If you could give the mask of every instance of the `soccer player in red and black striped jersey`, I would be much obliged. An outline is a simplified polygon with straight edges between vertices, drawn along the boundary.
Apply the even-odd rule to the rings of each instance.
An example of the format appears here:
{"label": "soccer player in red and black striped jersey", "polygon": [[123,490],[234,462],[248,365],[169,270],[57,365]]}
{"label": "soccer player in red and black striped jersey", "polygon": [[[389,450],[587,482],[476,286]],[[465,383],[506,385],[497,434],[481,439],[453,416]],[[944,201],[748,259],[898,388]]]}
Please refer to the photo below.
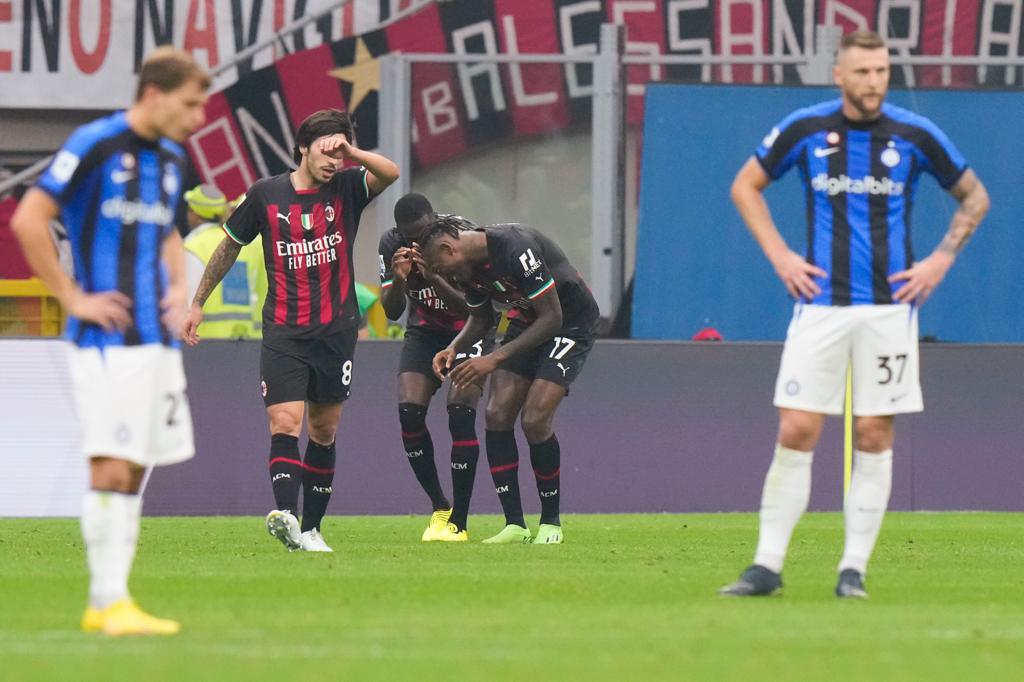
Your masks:
{"label": "soccer player in red and black striped jersey", "polygon": [[[303,121],[296,133],[293,154],[298,169],[256,182],[224,226],[226,236],[209,261],[193,301],[184,337],[189,346],[200,342],[196,330],[202,319],[202,305],[235,261],[242,247],[261,234],[270,288],[264,305],[260,387],[268,415],[271,435],[270,476],[277,507],[267,515],[267,530],[290,550],[330,551],[319,530],[332,490],[335,462],[335,436],[344,401],[349,397],[353,373],[353,353],[360,321],[355,290],[352,247],[363,208],[399,177],[399,167],[384,156],[359,149],[352,143],[354,127],[348,113],[329,109],[316,112]],[[309,440],[304,455],[300,460],[298,444],[305,412]],[[300,486],[305,493],[301,527],[297,519]],[[343,167],[348,161],[360,167]]]}
{"label": "soccer player in red and black striped jersey", "polygon": [[[560,446],[553,427],[555,412],[583,366],[593,345],[600,315],[598,306],[585,282],[558,245],[541,232],[515,223],[468,229],[458,218],[441,216],[421,238],[423,258],[428,268],[455,282],[465,291],[470,314],[467,324],[450,345],[435,356],[434,369],[439,377],[447,372],[456,388],[476,384],[490,374],[490,391],[486,412],[486,450],[492,476],[506,519],[506,528],[484,543],[507,544],[517,543],[560,544],[563,538],[560,519]],[[532,537],[525,523],[518,486],[519,458],[513,428],[519,417],[527,439],[542,509],[537,535]],[[498,349],[456,365],[458,354],[467,350],[469,343],[494,326],[494,305],[508,311],[509,327]]]}
{"label": "soccer player in red and black striped jersey", "polygon": [[[467,520],[479,451],[479,442],[476,430],[476,406],[482,394],[482,381],[462,388],[452,386],[446,399],[452,440],[451,461],[453,506],[449,504],[441,487],[435,463],[433,442],[426,423],[426,415],[431,398],[442,384],[431,368],[434,356],[449,345],[465,325],[468,310],[463,293],[442,277],[425,268],[418,247],[419,238],[436,218],[430,202],[421,194],[406,194],[396,203],[394,214],[396,226],[381,237],[379,248],[382,304],[388,317],[396,321],[408,309],[406,330],[398,371],[398,405],[403,445],[414,474],[431,501],[433,512],[422,541],[468,541]],[[494,334],[489,332],[467,343],[463,358],[476,357],[493,350]]]}

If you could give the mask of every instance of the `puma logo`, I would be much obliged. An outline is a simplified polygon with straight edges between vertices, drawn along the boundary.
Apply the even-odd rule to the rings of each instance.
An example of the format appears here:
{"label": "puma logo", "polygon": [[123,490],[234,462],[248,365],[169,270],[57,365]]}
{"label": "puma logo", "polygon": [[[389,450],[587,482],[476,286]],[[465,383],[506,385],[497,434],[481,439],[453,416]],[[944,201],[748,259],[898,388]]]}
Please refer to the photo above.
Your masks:
{"label": "puma logo", "polygon": [[557,367],[560,368],[563,374],[563,378],[566,377],[569,368],[564,366],[561,362],[557,362]]}

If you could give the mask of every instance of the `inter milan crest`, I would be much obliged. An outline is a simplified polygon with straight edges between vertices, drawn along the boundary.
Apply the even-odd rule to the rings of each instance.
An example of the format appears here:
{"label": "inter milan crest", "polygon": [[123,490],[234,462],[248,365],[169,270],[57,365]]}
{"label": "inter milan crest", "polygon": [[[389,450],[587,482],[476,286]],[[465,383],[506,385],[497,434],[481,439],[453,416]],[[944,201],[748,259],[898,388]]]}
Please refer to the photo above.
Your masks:
{"label": "inter milan crest", "polygon": [[164,191],[171,196],[178,191],[180,185],[175,166],[170,163],[166,163],[164,169],[164,173],[162,183]]}
{"label": "inter milan crest", "polygon": [[897,149],[895,149],[895,143],[890,141],[888,144],[888,148],[881,153],[880,160],[886,166],[890,168],[896,167],[901,162],[901,156]]}

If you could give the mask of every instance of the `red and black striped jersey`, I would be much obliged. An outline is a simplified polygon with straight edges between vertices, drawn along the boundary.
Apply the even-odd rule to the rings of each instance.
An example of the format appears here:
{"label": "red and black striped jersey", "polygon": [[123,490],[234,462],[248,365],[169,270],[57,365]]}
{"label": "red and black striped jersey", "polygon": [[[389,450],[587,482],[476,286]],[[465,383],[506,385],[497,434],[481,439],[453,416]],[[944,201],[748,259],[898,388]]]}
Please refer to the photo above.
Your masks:
{"label": "red and black striped jersey", "polygon": [[481,228],[487,236],[488,261],[474,270],[471,280],[464,285],[467,305],[476,308],[490,301],[497,303],[499,308],[508,310],[510,322],[526,326],[537,318],[532,302],[543,295],[557,294],[562,309],[563,329],[594,329],[600,317],[599,308],[589,288],[558,245],[538,230],[517,224],[501,224]]}
{"label": "red and black striped jersey", "polygon": [[268,291],[263,310],[264,339],[302,339],[358,327],[359,315],[355,289],[352,247],[362,211],[372,199],[364,168],[348,168],[335,174],[329,182],[315,189],[295,190],[288,172],[256,182],[224,226],[229,237],[243,245],[261,235],[268,278]]}
{"label": "red and black striped jersey", "polygon": [[[465,326],[465,317],[451,310],[439,296],[423,275],[414,265],[406,281],[406,296],[409,302],[409,310],[407,318],[407,328],[417,327],[431,330],[447,332],[458,332]],[[382,236],[379,243],[380,275],[382,291],[392,286],[394,277],[392,269],[392,261],[395,254],[400,248],[409,246],[396,226]]]}

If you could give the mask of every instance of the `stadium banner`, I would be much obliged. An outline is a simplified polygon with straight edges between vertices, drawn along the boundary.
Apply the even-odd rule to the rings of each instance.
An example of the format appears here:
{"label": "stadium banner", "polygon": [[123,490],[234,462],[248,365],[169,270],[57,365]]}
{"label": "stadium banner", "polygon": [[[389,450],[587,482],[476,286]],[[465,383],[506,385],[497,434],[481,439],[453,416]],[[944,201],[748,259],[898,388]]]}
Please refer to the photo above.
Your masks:
{"label": "stadium banner", "polygon": [[[451,0],[434,4],[385,27],[287,56],[270,66],[247,74],[210,100],[207,125],[189,141],[194,166],[205,181],[214,182],[232,196],[241,193],[256,179],[289,169],[294,126],[307,114],[322,107],[347,107],[358,118],[360,147],[376,148],[380,55],[398,51],[408,53],[595,53],[601,22],[617,22],[627,25],[626,51],[633,54],[804,55],[812,49],[816,24],[877,29],[887,37],[895,53],[909,55],[1013,55],[1022,53],[1022,0],[995,8],[991,0],[959,0],[941,3],[918,0],[733,0]],[[509,136],[549,134],[589,119],[593,69],[587,64],[499,65],[469,62],[462,64],[413,64],[413,161],[421,169],[457,156],[471,146]],[[629,67],[629,122],[641,124],[644,83],[662,80],[701,82],[802,84],[805,76],[801,68],[789,66],[633,66]],[[1017,70],[997,67],[979,68],[921,67],[894,71],[894,84],[921,87],[1020,87]]]}
{"label": "stadium banner", "polygon": [[[230,0],[0,0],[0,87],[3,108],[33,108],[116,109],[128,106],[133,96],[134,77],[144,55],[156,45],[172,44],[187,50],[204,66],[214,69],[245,48],[272,38],[282,27],[302,18],[318,15],[337,4],[338,0]],[[288,37],[289,50],[299,51],[375,27],[395,11],[401,10],[412,0],[355,0]],[[279,59],[282,53],[279,44],[230,69],[217,82],[218,86]]]}

